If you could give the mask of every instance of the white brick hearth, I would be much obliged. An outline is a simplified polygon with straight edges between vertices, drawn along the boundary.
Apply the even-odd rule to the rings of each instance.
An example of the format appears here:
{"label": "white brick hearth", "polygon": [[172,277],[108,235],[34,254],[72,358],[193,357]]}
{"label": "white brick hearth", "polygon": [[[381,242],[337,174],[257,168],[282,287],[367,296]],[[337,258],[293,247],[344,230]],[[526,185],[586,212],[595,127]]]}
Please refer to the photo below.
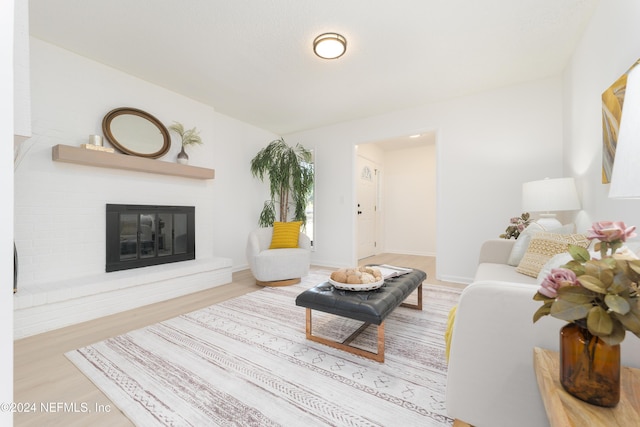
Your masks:
{"label": "white brick hearth", "polygon": [[218,257],[211,259],[187,261],[109,273],[54,282],[35,284],[19,288],[14,297],[14,339],[22,338],[161,301],[232,282],[232,260]]}

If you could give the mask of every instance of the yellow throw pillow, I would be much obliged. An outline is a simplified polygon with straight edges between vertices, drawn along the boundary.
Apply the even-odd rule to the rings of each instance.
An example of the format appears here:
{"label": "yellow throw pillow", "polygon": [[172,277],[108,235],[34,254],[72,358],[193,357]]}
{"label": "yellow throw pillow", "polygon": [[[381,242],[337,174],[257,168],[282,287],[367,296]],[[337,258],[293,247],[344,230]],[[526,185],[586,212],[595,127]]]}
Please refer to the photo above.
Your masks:
{"label": "yellow throw pillow", "polygon": [[546,262],[554,256],[561,253],[568,252],[568,245],[571,244],[585,248],[589,247],[590,241],[584,234],[560,234],[545,232],[541,232],[532,236],[529,246],[522,259],[515,270],[518,272],[536,278]]}
{"label": "yellow throw pillow", "polygon": [[269,249],[290,248],[297,248],[301,224],[301,221],[295,221],[291,222],[274,222],[272,240]]}
{"label": "yellow throw pillow", "polygon": [[445,334],[445,342],[446,344],[445,353],[446,360],[448,364],[450,357],[450,349],[453,333],[453,328],[455,320],[455,316],[457,311],[457,304],[450,309],[448,316]]}

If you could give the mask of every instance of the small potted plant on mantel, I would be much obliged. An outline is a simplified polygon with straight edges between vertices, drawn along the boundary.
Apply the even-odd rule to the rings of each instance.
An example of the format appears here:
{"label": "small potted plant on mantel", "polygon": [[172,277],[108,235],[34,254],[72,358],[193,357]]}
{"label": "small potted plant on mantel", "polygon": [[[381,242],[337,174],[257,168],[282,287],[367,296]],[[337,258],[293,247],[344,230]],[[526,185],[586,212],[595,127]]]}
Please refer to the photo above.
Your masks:
{"label": "small potted plant on mantel", "polygon": [[169,129],[177,133],[181,138],[181,145],[182,145],[180,153],[178,153],[177,158],[177,162],[181,164],[188,164],[189,157],[185,150],[185,147],[193,145],[198,145],[202,144],[200,133],[195,127],[186,131],[180,122],[175,122],[169,126]]}

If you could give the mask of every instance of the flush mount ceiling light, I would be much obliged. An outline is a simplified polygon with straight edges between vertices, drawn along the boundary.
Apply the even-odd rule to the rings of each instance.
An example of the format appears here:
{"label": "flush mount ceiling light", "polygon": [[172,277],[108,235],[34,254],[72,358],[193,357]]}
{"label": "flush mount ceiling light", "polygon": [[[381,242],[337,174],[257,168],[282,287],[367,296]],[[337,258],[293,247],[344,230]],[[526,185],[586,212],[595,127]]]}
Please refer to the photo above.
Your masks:
{"label": "flush mount ceiling light", "polygon": [[340,57],[345,53],[347,44],[346,40],[342,35],[335,33],[324,33],[315,38],[313,45],[314,53],[318,56],[324,59],[334,59]]}

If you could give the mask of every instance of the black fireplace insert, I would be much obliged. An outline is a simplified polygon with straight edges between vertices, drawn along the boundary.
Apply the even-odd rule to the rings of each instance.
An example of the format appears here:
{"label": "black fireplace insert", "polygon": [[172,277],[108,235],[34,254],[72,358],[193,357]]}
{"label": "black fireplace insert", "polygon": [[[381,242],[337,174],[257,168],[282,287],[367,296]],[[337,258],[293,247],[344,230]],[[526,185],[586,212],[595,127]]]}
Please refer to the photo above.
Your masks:
{"label": "black fireplace insert", "polygon": [[191,206],[126,205],[116,204],[106,204],[106,271],[110,272],[195,259],[195,207]]}

